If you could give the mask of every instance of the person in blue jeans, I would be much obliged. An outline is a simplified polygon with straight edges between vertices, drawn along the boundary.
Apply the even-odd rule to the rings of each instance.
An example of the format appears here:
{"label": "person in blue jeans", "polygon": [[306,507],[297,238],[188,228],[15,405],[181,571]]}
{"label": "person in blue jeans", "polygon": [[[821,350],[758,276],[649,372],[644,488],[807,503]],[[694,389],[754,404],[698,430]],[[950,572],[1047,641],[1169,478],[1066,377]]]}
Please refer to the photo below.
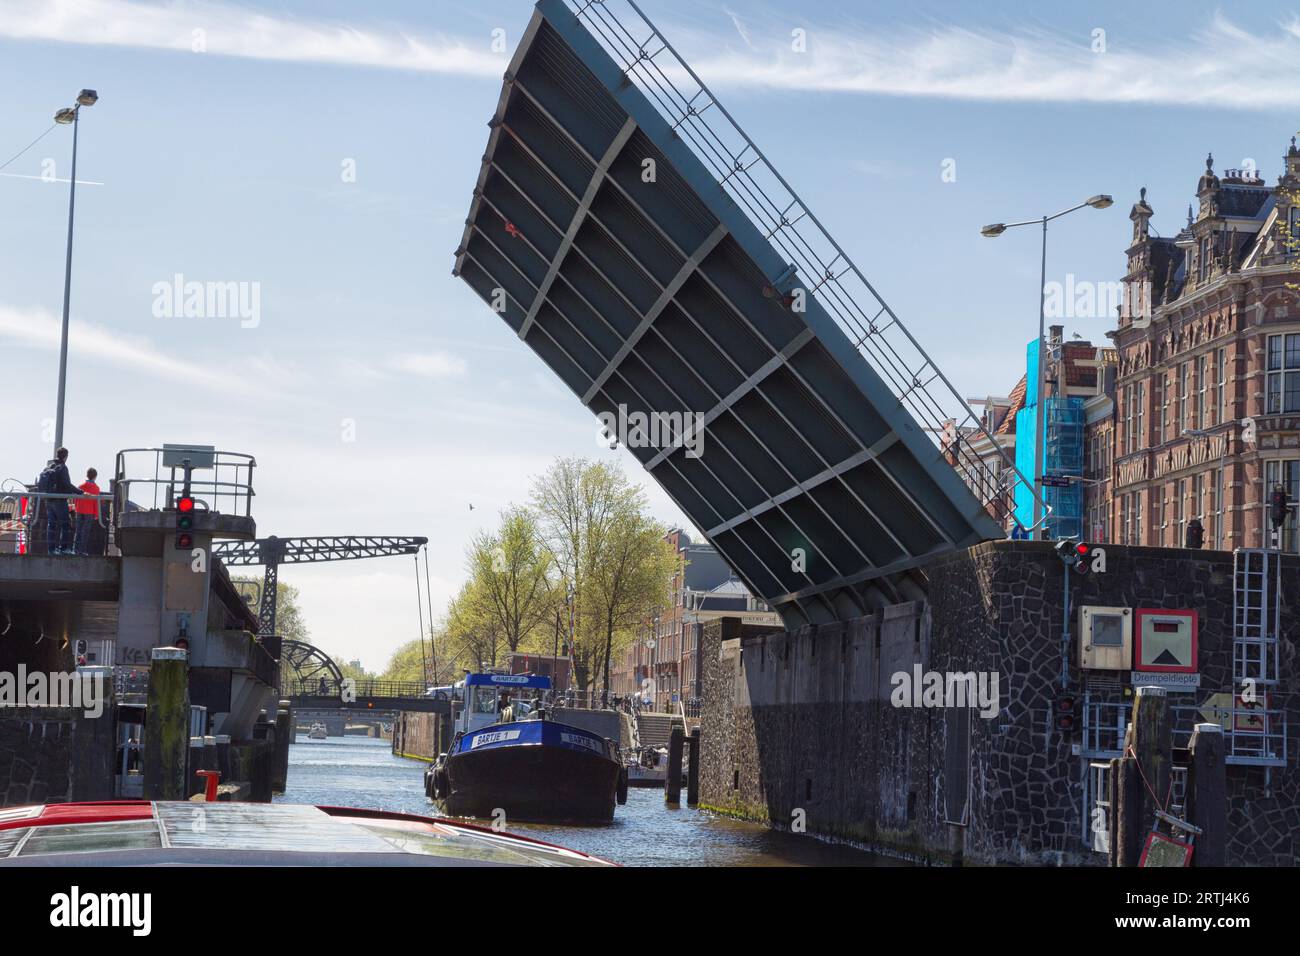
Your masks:
{"label": "person in blue jeans", "polygon": [[[46,534],[48,553],[54,555],[73,554],[73,532],[69,512],[69,499],[45,498],[44,503],[46,510]],[[49,462],[37,481],[37,491],[46,494],[59,494],[80,495],[80,491],[71,481],[66,463],[69,452],[65,447],[56,450],[56,457]]]}

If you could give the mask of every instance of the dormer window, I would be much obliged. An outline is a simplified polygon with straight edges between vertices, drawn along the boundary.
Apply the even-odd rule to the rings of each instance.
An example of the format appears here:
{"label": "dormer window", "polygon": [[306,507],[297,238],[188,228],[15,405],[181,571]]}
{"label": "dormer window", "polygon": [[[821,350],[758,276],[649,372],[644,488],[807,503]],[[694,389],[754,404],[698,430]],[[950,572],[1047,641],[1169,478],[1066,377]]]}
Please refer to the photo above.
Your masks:
{"label": "dormer window", "polygon": [[1198,241],[1197,252],[1198,259],[1197,270],[1198,281],[1203,281],[1208,277],[1210,270],[1210,261],[1212,245],[1211,238],[1209,235],[1203,237]]}

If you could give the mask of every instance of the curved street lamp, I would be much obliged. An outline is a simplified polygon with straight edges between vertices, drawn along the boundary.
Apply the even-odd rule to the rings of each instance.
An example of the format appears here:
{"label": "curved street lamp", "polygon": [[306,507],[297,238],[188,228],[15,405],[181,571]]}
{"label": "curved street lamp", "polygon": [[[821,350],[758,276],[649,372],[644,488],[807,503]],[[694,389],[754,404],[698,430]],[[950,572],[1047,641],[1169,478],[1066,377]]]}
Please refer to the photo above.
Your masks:
{"label": "curved street lamp", "polygon": [[1047,223],[1083,208],[1105,209],[1113,205],[1113,198],[1107,194],[1098,194],[1078,204],[1053,215],[1045,215],[1041,218],[1007,223],[992,223],[981,228],[981,235],[990,238],[995,238],[1011,228],[1041,223],[1042,231],[1042,246],[1040,280],[1040,307],[1037,358],[1037,406],[1035,428],[1035,443],[1033,503],[1033,521],[1030,531],[1031,538],[1036,535],[1044,537],[1045,529],[1040,529],[1042,503],[1038,486],[1041,480],[1043,471],[1045,419],[1043,412],[1045,401],[1045,365],[1043,351],[1045,332],[1045,299]]}

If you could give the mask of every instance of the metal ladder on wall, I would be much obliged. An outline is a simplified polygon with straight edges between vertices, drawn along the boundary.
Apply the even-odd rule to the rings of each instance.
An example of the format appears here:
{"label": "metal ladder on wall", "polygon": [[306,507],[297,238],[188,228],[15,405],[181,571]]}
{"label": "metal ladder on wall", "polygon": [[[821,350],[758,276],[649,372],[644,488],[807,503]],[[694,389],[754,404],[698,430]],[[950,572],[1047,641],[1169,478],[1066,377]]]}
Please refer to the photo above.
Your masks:
{"label": "metal ladder on wall", "polygon": [[1234,553],[1234,625],[1233,678],[1235,686],[1250,681],[1267,687],[1277,684],[1279,678],[1278,643],[1280,616],[1281,565],[1279,552],[1263,549],[1236,549]]}

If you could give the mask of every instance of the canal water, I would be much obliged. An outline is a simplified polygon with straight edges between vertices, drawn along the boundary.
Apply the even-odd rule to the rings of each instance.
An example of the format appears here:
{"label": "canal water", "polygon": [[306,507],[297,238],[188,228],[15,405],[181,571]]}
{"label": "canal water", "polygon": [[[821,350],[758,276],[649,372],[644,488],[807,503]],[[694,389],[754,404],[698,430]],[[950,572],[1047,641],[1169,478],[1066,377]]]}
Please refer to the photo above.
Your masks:
{"label": "canal water", "polygon": [[[882,866],[893,862],[850,847],[828,844],[811,837],[779,832],[684,807],[672,810],[665,807],[662,789],[630,789],[627,804],[617,809],[613,824],[588,827],[517,824],[509,827],[514,832],[566,846],[627,866]],[[437,814],[432,802],[424,795],[422,777],[426,763],[391,755],[389,741],[360,737],[332,737],[322,741],[310,741],[301,733],[290,750],[287,790],[276,802],[353,806],[428,815]]]}

